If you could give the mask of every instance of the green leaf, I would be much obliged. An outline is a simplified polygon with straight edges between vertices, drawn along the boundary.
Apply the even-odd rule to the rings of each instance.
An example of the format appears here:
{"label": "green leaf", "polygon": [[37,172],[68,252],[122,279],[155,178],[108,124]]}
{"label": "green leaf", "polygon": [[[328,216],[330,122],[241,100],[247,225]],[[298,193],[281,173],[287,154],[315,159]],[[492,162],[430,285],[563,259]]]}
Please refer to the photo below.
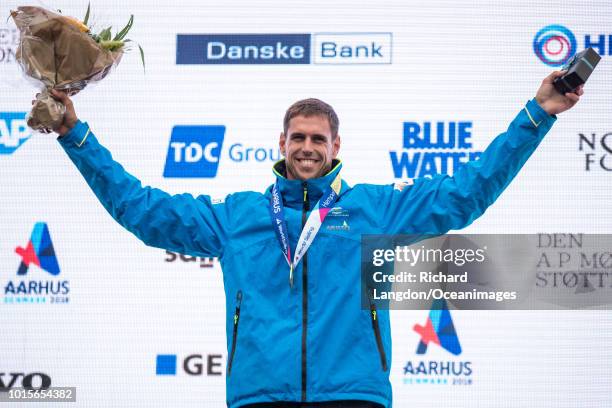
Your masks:
{"label": "green leaf", "polygon": [[139,43],[138,46],[140,53],[141,59],[143,66],[143,73],[147,74],[146,73],[145,62],[144,56],[144,52]]}
{"label": "green leaf", "polygon": [[132,27],[134,15],[131,15],[129,20],[127,24],[121,31],[117,33],[113,40],[118,41],[122,40],[127,34],[131,28]]}
{"label": "green leaf", "polygon": [[87,26],[89,17],[90,15],[90,3],[88,3],[88,6],[85,17],[84,16],[83,24]]}
{"label": "green leaf", "polygon": [[100,32],[99,35],[101,41],[109,41],[111,38],[111,27],[108,27]]}

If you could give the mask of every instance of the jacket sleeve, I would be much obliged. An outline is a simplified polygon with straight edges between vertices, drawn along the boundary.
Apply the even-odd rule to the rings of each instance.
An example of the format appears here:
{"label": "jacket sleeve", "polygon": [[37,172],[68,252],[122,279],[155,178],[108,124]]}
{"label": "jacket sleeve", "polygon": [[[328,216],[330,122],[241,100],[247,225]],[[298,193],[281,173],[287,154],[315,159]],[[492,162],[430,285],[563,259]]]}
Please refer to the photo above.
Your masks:
{"label": "jacket sleeve", "polygon": [[213,257],[221,257],[227,237],[228,224],[227,203],[213,204],[209,196],[203,195],[196,198],[189,194],[172,195],[155,188],[143,187],[138,179],[126,172],[120,164],[114,161],[109,151],[99,143],[86,123],[78,121],[75,127],[64,136],[58,139],[61,145],[104,207],[118,223],[134,234],[147,245],[161,248],[184,254]]}
{"label": "jacket sleeve", "polygon": [[550,116],[532,98],[509,125],[507,131],[496,137],[483,153],[479,159],[465,164],[455,171],[453,176],[439,175],[432,178],[423,178],[407,183],[402,186],[392,185],[382,186],[383,220],[382,229],[388,234],[416,233],[433,234],[443,234],[450,230],[459,229],[470,224],[483,213],[498,197],[514,178],[556,120],[556,116]]}

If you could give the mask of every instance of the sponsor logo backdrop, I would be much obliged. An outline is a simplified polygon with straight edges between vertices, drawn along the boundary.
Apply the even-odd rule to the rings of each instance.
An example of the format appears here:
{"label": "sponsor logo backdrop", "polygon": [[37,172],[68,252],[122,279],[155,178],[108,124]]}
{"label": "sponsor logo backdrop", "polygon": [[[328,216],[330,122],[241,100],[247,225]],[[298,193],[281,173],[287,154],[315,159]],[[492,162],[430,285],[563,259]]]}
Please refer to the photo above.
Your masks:
{"label": "sponsor logo backdrop", "polygon": [[[405,2],[316,1],[289,5],[282,1],[168,2],[132,1],[92,2],[93,19],[100,25],[122,25],[132,12],[136,19],[130,37],[143,44],[148,68],[144,76],[137,51],[125,56],[116,71],[103,82],[73,98],[80,118],[85,119],[118,161],[144,183],[175,193],[209,194],[217,199],[237,190],[263,190],[273,182],[271,164],[280,157],[278,139],[285,110],[295,100],[313,96],[333,104],[341,118],[343,178],[349,182],[392,183],[436,173],[452,173],[456,166],[477,157],[534,94],[544,76],[573,54],[590,44],[603,56],[586,89],[583,102],[562,116],[509,189],[466,233],[609,232],[612,167],[610,110],[612,89],[612,10],[606,2],[529,2],[461,4],[445,0],[416,4]],[[51,135],[32,135],[23,122],[35,89],[19,76],[14,62],[18,37],[11,23],[0,22],[0,309],[0,385],[4,387],[77,386],[77,406],[225,406],[226,348],[222,273],[216,260],[185,256],[147,247],[116,224],[101,206]],[[434,318],[425,311],[393,311],[393,381],[395,406],[491,406],[611,406],[612,317],[606,311],[544,311],[470,312],[453,310]],[[56,1],[53,6],[72,16],[83,17],[87,2]],[[5,17],[17,1],[3,1],[0,14]],[[338,215],[335,228],[349,228],[349,222]],[[444,322],[447,332],[431,329]]]}

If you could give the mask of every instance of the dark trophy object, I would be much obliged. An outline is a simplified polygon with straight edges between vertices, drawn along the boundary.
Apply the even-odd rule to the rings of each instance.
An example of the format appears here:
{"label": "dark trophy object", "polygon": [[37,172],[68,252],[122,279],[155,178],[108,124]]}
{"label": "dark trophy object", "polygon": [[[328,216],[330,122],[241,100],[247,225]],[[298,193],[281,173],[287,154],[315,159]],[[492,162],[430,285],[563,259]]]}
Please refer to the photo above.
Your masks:
{"label": "dark trophy object", "polygon": [[585,83],[597,65],[601,58],[600,55],[592,48],[590,47],[573,56],[568,62],[563,69],[568,71],[563,76],[554,80],[553,84],[556,90],[562,94],[575,91],[577,87]]}

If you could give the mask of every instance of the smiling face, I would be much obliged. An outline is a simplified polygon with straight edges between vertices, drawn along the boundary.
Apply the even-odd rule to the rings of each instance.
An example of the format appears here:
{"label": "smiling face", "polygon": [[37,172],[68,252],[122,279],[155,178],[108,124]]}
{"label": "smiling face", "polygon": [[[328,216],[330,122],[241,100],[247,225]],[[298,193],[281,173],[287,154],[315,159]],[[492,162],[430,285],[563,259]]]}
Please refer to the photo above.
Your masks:
{"label": "smiling face", "polygon": [[333,138],[328,119],[324,116],[318,115],[307,116],[299,115],[290,119],[287,131],[281,134],[279,143],[281,152],[286,160],[287,178],[291,180],[306,180],[323,176],[331,169],[332,160],[336,158],[340,147],[340,139],[339,135]]}

